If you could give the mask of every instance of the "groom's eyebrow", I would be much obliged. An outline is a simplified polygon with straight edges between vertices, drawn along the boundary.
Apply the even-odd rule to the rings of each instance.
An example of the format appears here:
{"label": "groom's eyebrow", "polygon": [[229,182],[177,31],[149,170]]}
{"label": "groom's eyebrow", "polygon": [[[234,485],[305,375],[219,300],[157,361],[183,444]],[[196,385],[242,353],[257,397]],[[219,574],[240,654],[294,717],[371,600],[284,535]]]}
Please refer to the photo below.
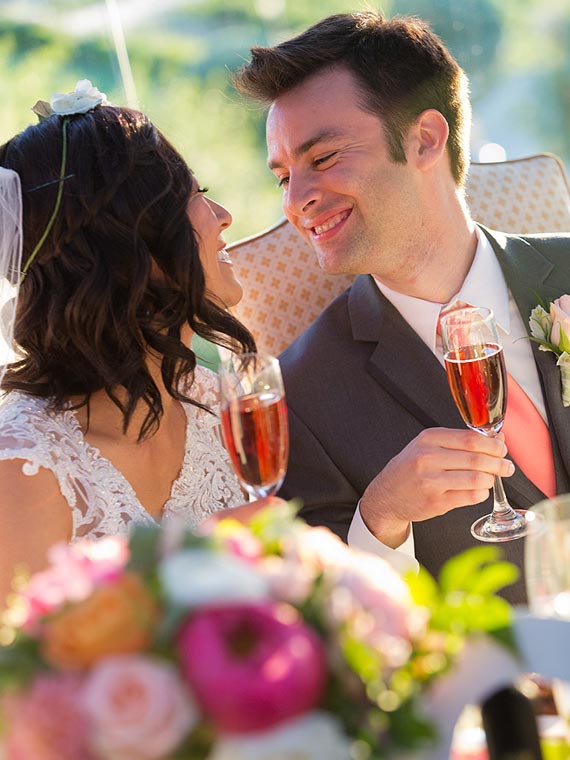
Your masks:
{"label": "groom's eyebrow", "polygon": [[[343,135],[342,131],[334,129],[325,129],[316,134],[304,142],[293,151],[294,158],[299,158],[309,151],[313,147],[318,143],[337,138]],[[282,164],[278,160],[268,161],[268,166],[271,171],[277,168],[284,168]]]}

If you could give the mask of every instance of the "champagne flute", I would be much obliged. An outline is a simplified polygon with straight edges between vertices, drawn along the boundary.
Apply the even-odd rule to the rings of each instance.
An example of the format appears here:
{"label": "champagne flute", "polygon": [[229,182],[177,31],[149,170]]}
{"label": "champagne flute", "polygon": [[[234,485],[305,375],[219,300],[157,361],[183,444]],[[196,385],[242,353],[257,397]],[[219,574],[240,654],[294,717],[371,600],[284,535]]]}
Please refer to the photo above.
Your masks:
{"label": "champagne flute", "polygon": [[[467,307],[453,310],[441,317],[440,323],[445,365],[452,396],[465,423],[468,427],[486,436],[493,437],[501,430],[505,416],[507,396],[506,372],[502,347],[492,311],[485,307]],[[529,529],[525,510],[514,510],[508,503],[500,476],[495,476],[493,488],[494,505],[492,513],[477,520],[471,527],[471,534],[479,540],[489,542],[501,542],[519,538],[527,534]]]}
{"label": "champagne flute", "polygon": [[285,477],[289,448],[289,439],[284,387],[278,360],[268,354],[256,353],[246,353],[233,356],[220,364],[219,372],[221,399],[221,416],[224,441],[234,468],[243,487],[252,497],[260,498],[275,494]]}

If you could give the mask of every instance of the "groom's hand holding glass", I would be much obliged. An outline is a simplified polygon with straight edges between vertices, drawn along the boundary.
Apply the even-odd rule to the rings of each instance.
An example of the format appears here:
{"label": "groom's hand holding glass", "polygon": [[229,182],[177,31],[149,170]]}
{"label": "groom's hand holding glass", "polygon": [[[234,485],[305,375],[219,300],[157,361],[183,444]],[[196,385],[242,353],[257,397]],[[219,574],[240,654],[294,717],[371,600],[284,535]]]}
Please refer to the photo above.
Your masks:
{"label": "groom's hand holding glass", "polygon": [[[361,514],[367,526],[383,543],[394,548],[400,546],[408,535],[410,523],[438,516],[456,508],[477,504],[487,499],[490,489],[501,483],[499,479],[513,474],[515,466],[509,461],[504,459],[507,449],[501,437],[496,437],[503,420],[505,393],[500,397],[500,408],[491,410],[498,417],[488,426],[494,429],[486,436],[479,434],[483,422],[469,420],[471,429],[476,432],[434,428],[423,431],[398,455],[393,458],[367,489],[361,502]],[[452,341],[455,322],[445,326],[444,343]],[[503,540],[507,537],[493,535],[485,540]],[[464,405],[458,404],[461,414],[465,417]],[[515,537],[516,531],[510,530],[508,537]],[[478,311],[469,308],[468,313]],[[469,386],[471,395],[474,390]]]}
{"label": "groom's hand holding glass", "polygon": [[361,515],[369,530],[385,545],[396,548],[406,540],[412,523],[443,515],[453,509],[477,504],[487,499],[493,486],[495,476],[508,477],[514,473],[514,464],[505,458],[508,449],[501,437],[487,438],[473,431],[442,428],[431,428],[423,431],[392,459],[368,486],[360,502]]}

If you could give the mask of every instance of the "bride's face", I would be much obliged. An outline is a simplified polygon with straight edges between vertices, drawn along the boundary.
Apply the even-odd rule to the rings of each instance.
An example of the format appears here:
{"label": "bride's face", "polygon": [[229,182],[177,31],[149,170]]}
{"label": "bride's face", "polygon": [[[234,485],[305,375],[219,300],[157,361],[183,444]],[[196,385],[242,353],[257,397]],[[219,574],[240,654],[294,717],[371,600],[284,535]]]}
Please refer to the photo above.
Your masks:
{"label": "bride's face", "polygon": [[206,196],[204,192],[197,185],[188,202],[188,216],[195,232],[199,247],[200,258],[205,272],[207,291],[213,296],[225,307],[235,306],[241,300],[243,292],[241,285],[235,276],[232,263],[225,249],[226,244],[222,236],[223,231],[232,223],[231,214],[222,206]]}

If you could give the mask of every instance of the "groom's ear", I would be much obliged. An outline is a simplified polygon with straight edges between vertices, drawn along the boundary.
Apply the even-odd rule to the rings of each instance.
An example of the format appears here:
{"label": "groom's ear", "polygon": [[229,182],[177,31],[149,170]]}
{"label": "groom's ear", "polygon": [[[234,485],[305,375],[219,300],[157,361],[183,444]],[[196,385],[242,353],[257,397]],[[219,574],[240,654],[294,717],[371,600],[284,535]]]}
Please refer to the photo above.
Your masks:
{"label": "groom's ear", "polygon": [[437,109],[427,109],[420,114],[410,127],[404,141],[404,147],[407,161],[421,171],[426,171],[432,168],[444,157],[447,161],[446,149],[449,132],[449,126],[444,116]]}

